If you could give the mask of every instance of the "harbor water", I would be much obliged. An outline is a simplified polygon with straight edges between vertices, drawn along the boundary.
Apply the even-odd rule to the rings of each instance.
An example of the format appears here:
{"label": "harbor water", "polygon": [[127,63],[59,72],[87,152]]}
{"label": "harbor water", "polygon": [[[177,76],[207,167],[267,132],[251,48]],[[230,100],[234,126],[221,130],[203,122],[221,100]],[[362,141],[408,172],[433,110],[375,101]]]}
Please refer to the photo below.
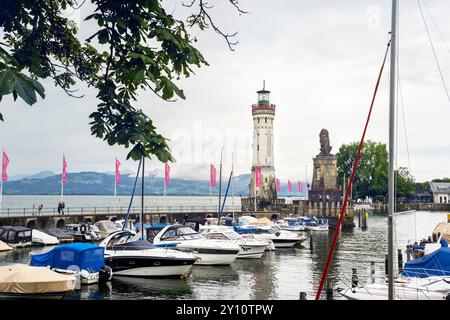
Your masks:
{"label": "harbor water", "polygon": [[[247,299],[298,299],[301,291],[307,292],[307,298],[312,300],[319,283],[334,230],[323,232],[305,233],[308,235],[313,234],[312,251],[308,240],[299,246],[265,253],[262,259],[238,259],[230,266],[193,266],[191,273],[187,279],[154,279],[119,277],[114,277],[108,285],[102,288],[97,285],[83,286],[82,290],[73,293],[67,298],[74,299],[194,299],[220,300]],[[363,281],[369,277],[370,262],[375,262],[377,276],[384,275],[384,258],[387,251],[387,221],[386,214],[382,212],[369,212],[367,230],[359,229],[356,217],[354,230],[343,230],[339,237],[329,275],[334,286],[346,286],[341,280],[349,277],[353,268],[357,268],[359,278]],[[409,243],[428,237],[438,223],[447,221],[447,212],[416,211],[396,216],[395,242],[398,248],[403,250],[403,258],[406,262],[405,246]],[[16,249],[7,253],[0,253],[0,264],[29,263],[31,254],[49,251],[52,247],[32,247],[30,248]],[[65,201],[73,206],[94,205],[105,205],[108,197],[66,196]],[[193,205],[209,205],[210,197],[167,197],[166,201],[181,203],[193,203]],[[35,203],[58,200],[58,196],[40,196],[34,199]],[[23,205],[28,207],[30,203],[24,203],[24,196],[19,200],[6,196],[3,204],[19,201]],[[147,197],[149,201],[156,202],[158,197]]]}

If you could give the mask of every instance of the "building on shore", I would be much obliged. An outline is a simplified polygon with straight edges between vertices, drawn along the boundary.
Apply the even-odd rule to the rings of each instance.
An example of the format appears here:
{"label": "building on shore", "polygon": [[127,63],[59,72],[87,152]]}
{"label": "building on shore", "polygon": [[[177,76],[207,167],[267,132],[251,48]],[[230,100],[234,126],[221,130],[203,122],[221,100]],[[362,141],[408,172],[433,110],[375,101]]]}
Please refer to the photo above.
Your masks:
{"label": "building on shore", "polygon": [[436,203],[450,203],[450,183],[446,182],[430,182],[430,189],[433,195],[433,202]]}

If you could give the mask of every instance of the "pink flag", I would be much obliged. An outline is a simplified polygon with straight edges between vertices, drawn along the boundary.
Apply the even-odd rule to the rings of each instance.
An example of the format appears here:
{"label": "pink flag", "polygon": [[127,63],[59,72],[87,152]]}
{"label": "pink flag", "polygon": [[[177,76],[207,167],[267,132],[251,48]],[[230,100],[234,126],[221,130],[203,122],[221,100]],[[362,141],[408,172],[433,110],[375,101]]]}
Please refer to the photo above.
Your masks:
{"label": "pink flag", "polygon": [[170,171],[170,167],[167,162],[166,164],[165,162],[165,185],[169,185],[170,180],[169,175]]}
{"label": "pink flag", "polygon": [[212,163],[210,166],[210,185],[213,189],[216,185],[216,169]]}
{"label": "pink flag", "polygon": [[5,152],[3,151],[2,168],[2,182],[6,182],[8,178],[7,173],[7,168],[9,164],[10,161],[9,158]]}
{"label": "pink flag", "polygon": [[288,192],[291,193],[292,193],[292,186],[290,180],[288,180]]}
{"label": "pink flag", "polygon": [[301,181],[298,181],[298,192],[303,192],[302,183]]}
{"label": "pink flag", "polygon": [[116,157],[115,172],[115,183],[117,186],[120,182],[120,174],[119,167],[121,164]]}
{"label": "pink flag", "polygon": [[260,167],[256,166],[255,169],[255,181],[256,187],[260,187],[261,185],[261,174]]}
{"label": "pink flag", "polygon": [[278,179],[276,179],[276,191],[277,193],[280,192],[280,180]]}
{"label": "pink flag", "polygon": [[62,179],[62,183],[65,184],[67,180],[67,174],[66,170],[67,166],[66,160],[64,154],[63,157],[63,166]]}

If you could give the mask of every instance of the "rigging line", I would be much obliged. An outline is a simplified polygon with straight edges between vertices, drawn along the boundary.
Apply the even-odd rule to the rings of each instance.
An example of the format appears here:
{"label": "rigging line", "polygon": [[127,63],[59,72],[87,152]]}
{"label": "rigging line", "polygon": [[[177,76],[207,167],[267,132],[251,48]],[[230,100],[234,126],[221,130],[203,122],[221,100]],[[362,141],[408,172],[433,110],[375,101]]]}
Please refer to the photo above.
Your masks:
{"label": "rigging line", "polygon": [[404,102],[402,90],[401,85],[400,77],[400,73],[398,72],[399,77],[398,78],[398,84],[400,99],[400,105],[401,107],[403,124],[405,137],[406,151],[407,151],[408,167],[411,174],[412,174],[412,171],[410,159],[409,145],[407,132],[406,123],[406,119],[404,109]]}
{"label": "rigging line", "polygon": [[445,45],[448,51],[450,52],[450,48],[449,47],[440,30],[440,29],[434,19],[430,9],[429,8],[426,2],[426,1],[423,3],[427,11],[430,16],[433,23],[441,39]]}
{"label": "rigging line", "polygon": [[450,103],[450,95],[446,84],[444,79],[441,67],[438,60],[437,56],[431,37],[423,12],[420,2],[420,0],[417,0],[418,5],[421,13],[422,19],[424,23],[428,37],[433,53],[440,75],[441,79],[445,89],[448,100]]}
{"label": "rigging line", "polygon": [[324,270],[322,274],[320,283],[318,289],[316,293],[315,300],[319,300],[320,298],[323,287],[327,278],[328,270],[330,265],[337,239],[344,214],[346,210],[348,200],[350,191],[352,186],[353,179],[355,178],[356,171],[364,141],[365,135],[370,121],[371,115],[381,79],[388,54],[391,42],[390,40],[387,45],[386,50],[376,83],[367,117],[362,135],[356,156],[353,167],[351,176],[349,180],[345,196],[336,227],[328,254]]}

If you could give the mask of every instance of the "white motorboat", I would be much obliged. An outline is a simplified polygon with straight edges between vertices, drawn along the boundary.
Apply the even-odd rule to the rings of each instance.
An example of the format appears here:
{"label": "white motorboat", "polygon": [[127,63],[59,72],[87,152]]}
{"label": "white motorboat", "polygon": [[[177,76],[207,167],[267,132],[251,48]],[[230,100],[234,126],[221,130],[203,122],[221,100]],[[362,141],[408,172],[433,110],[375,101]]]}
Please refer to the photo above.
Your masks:
{"label": "white motorboat", "polygon": [[299,219],[295,217],[287,217],[289,218],[285,218],[282,220],[278,221],[279,226],[280,224],[281,229],[289,231],[304,231],[305,229],[305,227]]}
{"label": "white motorboat", "polygon": [[98,221],[93,224],[93,227],[98,228],[95,230],[94,228],[94,231],[100,240],[103,240],[113,232],[121,230],[115,222],[108,220],[100,220],[102,221]]}
{"label": "white motorboat", "polygon": [[39,230],[33,228],[32,233],[32,242],[33,244],[44,245],[55,245],[59,244],[59,242],[58,238],[50,235]]}
{"label": "white motorboat", "polygon": [[273,226],[247,225],[241,227],[233,226],[234,231],[242,235],[246,234],[255,235],[259,235],[260,238],[264,238],[269,239],[274,243],[275,248],[290,248],[305,241],[309,237],[306,237],[299,233],[283,230],[276,224],[271,225]]}
{"label": "white motorboat", "polygon": [[324,218],[318,218],[314,216],[309,216],[305,217],[302,217],[298,218],[301,220],[302,225],[304,225],[304,230],[309,231],[328,231],[329,229],[328,219]]}
{"label": "white motorboat", "polygon": [[198,259],[194,264],[203,265],[231,265],[237,257],[241,247],[232,241],[225,241],[221,240],[207,239],[192,229],[192,228],[180,225],[170,225],[163,228],[153,239],[153,243],[158,246],[163,244],[170,245],[176,245],[177,250],[192,252]]}
{"label": "white motorboat", "polygon": [[[133,219],[128,219],[126,223],[125,230],[135,231],[134,224],[135,224],[135,220]],[[122,230],[126,220],[124,219],[120,219],[122,220],[115,220],[114,222],[118,230]]]}
{"label": "white motorboat", "polygon": [[258,259],[262,257],[264,253],[266,248],[267,242],[262,240],[258,240],[252,237],[243,237],[234,231],[229,227],[225,226],[211,225],[201,226],[200,231],[202,236],[207,239],[223,240],[228,241],[233,241],[241,247],[237,258],[254,258]]}
{"label": "white motorboat", "polygon": [[[450,277],[446,277],[434,276],[426,278],[408,277],[399,276],[394,283],[394,294],[395,300],[446,300],[450,292]],[[384,283],[372,283],[365,285],[357,285],[353,288],[344,289],[340,288],[337,289],[338,293],[350,300],[388,300],[388,285],[385,281]]]}
{"label": "white motorboat", "polygon": [[79,224],[69,224],[64,227],[63,230],[70,235],[77,241],[88,242],[98,241],[99,239],[91,225],[87,223],[81,223]]}
{"label": "white motorboat", "polygon": [[105,264],[112,268],[114,275],[140,277],[181,277],[186,276],[189,272],[191,267],[197,259],[193,254],[167,248],[155,247],[146,240],[139,240],[134,231],[127,230],[117,231],[111,234],[98,245],[105,247]]}

